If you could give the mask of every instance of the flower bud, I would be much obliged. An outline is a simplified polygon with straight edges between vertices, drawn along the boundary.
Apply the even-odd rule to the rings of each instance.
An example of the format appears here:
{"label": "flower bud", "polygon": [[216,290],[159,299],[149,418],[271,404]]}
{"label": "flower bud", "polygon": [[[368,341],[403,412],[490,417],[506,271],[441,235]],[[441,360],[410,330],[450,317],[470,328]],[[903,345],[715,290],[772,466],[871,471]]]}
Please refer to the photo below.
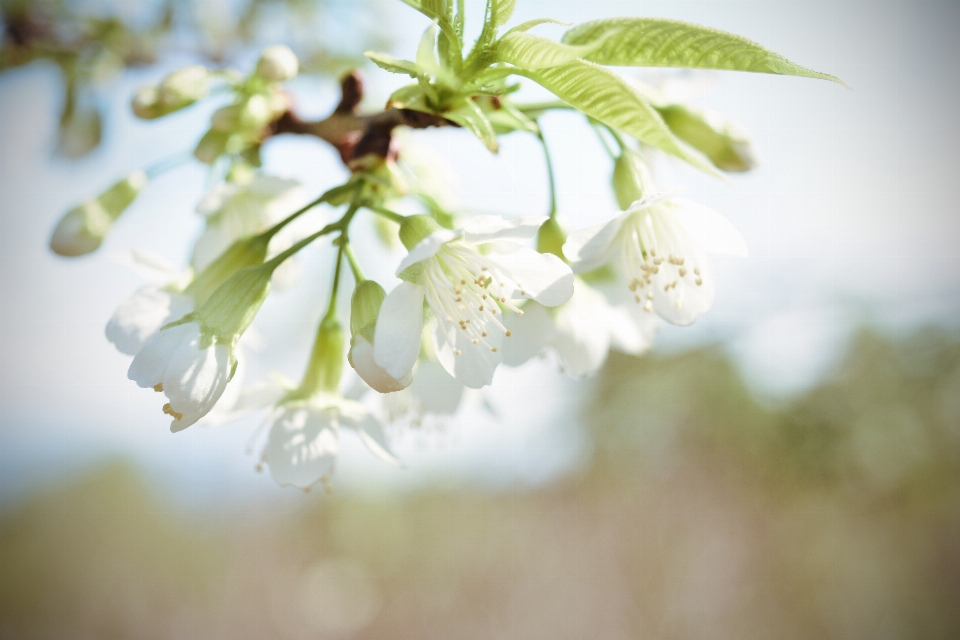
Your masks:
{"label": "flower bud", "polygon": [[157,107],[158,93],[157,87],[151,85],[147,85],[139,88],[135,93],[131,101],[131,107],[133,112],[136,117],[147,120],[156,118],[162,115]]}
{"label": "flower bud", "polygon": [[233,132],[244,130],[258,129],[269,123],[273,118],[274,113],[272,109],[270,100],[264,95],[256,94],[242,102],[226,106],[215,111],[211,119],[211,129],[226,132]]}
{"label": "flower bud", "polygon": [[551,253],[565,260],[562,251],[562,247],[566,239],[566,234],[555,218],[549,218],[540,228],[537,235],[537,251],[541,253]]}
{"label": "flower bud", "polygon": [[185,107],[205,97],[209,89],[209,71],[201,65],[193,65],[178,70],[168,75],[161,83],[158,89],[158,102],[164,110],[168,112]]}
{"label": "flower bud", "polygon": [[290,48],[284,45],[275,45],[264,48],[257,64],[256,73],[265,80],[272,82],[281,82],[295,77],[299,69],[299,63],[297,57]]}
{"label": "flower bud", "polygon": [[56,253],[63,256],[72,257],[88,254],[97,249],[114,222],[132,202],[149,180],[144,172],[136,171],[124,179],[116,183],[94,200],[84,203],[65,214],[56,227],[50,241],[50,247]]}
{"label": "flower bud", "polygon": [[675,135],[703,153],[720,169],[729,172],[746,172],[756,167],[759,163],[758,152],[749,135],[737,126],[713,111],[693,109],[682,105],[675,104],[658,109],[668,126]]}
{"label": "flower bud", "polygon": [[656,191],[652,174],[644,161],[638,153],[629,149],[625,149],[615,163],[612,182],[613,188],[619,205],[622,210],[626,210],[632,203]]}
{"label": "flower bud", "polygon": [[383,288],[375,281],[367,280],[358,284],[352,297],[350,325],[352,335],[348,355],[348,361],[361,378],[372,388],[381,393],[388,393],[402,390],[411,384],[413,379],[412,371],[400,379],[394,378],[375,362],[373,348],[376,326],[381,307],[386,294]]}
{"label": "flower bud", "polygon": [[441,228],[433,218],[424,214],[419,214],[406,217],[400,227],[399,233],[400,239],[404,246],[408,251],[413,249],[418,243],[440,229]]}

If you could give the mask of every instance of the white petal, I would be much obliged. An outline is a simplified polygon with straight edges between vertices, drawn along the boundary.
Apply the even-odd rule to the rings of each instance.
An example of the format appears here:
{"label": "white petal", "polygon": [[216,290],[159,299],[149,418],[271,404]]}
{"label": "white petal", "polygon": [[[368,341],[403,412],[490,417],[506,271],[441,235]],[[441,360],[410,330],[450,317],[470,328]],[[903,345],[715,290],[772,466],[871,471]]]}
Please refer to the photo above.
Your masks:
{"label": "white petal", "polygon": [[199,348],[199,335],[183,341],[171,358],[163,379],[163,391],[170,401],[172,410],[183,415],[181,419],[174,419],[171,425],[171,431],[179,431],[194,423],[207,414],[221,397],[230,378],[232,366],[229,346],[222,344],[215,344],[203,349]]}
{"label": "white petal", "polygon": [[348,401],[341,401],[340,408],[340,419],[343,426],[354,428],[368,449],[377,457],[387,463],[403,468],[403,463],[391,451],[386,439],[382,424],[360,404]]}
{"label": "white petal", "polygon": [[444,244],[453,240],[458,237],[457,233],[451,230],[445,229],[440,229],[422,240],[416,245],[401,262],[395,273],[398,275],[410,266],[416,263],[427,259],[437,254]]}
{"label": "white petal", "polygon": [[672,198],[671,202],[680,206],[673,210],[673,214],[691,236],[707,253],[721,255],[731,255],[741,257],[748,257],[748,249],[741,234],[726,217],[711,209],[683,198]]}
{"label": "white petal", "polygon": [[438,358],[448,373],[465,386],[475,390],[491,384],[494,373],[501,360],[501,349],[504,336],[498,331],[491,331],[485,340],[487,344],[479,343],[475,345],[465,331],[459,330],[456,324],[438,321],[434,333],[435,346]]}
{"label": "white petal", "polygon": [[573,294],[574,277],[570,267],[553,254],[541,254],[531,249],[521,248],[520,250],[507,254],[489,254],[489,259],[504,268],[518,286],[512,297],[531,298],[546,306],[555,306],[565,303]]}
{"label": "white petal", "polygon": [[612,308],[610,319],[611,347],[628,354],[638,355],[649,349],[652,345],[655,336],[662,322],[656,314],[644,311],[642,306],[637,304],[631,299],[626,305]]}
{"label": "white petal", "polygon": [[201,199],[196,208],[197,213],[207,216],[217,213],[223,207],[226,200],[238,192],[241,188],[240,186],[232,183],[220,183],[215,186]]}
{"label": "white petal", "polygon": [[339,427],[336,408],[320,410],[304,405],[282,408],[274,418],[268,439],[265,454],[272,476],[277,483],[284,486],[294,486],[306,489],[332,473],[340,448]]}
{"label": "white petal", "polygon": [[181,325],[161,331],[151,338],[135,356],[128,370],[128,378],[134,381],[142,388],[151,388],[162,383],[167,369],[171,359],[183,340],[189,341],[199,330],[197,323],[186,323]]}
{"label": "white petal", "polygon": [[551,314],[546,308],[534,301],[523,305],[524,316],[513,313],[505,313],[502,320],[506,328],[511,331],[511,336],[504,340],[502,357],[503,363],[509,366],[519,366],[540,353],[554,337],[555,328]]}
{"label": "white petal", "polygon": [[114,344],[120,352],[130,355],[136,355],[144,345],[148,339],[158,332],[162,326],[180,318],[193,310],[194,302],[191,296],[167,291],[158,287],[151,286],[140,289],[118,307],[105,329],[107,339]]}
{"label": "white petal", "polygon": [[580,280],[572,299],[558,310],[556,318],[556,334],[552,342],[566,371],[575,376],[585,376],[594,374],[605,362],[610,346],[609,314],[611,310],[604,296]]}
{"label": "white petal", "polygon": [[681,279],[678,285],[664,291],[671,278],[662,271],[653,279],[654,309],[659,316],[670,323],[681,326],[687,326],[712,308],[714,297],[714,285],[711,272],[702,254],[698,261],[701,272],[702,285],[697,286],[689,277]]}
{"label": "white petal", "polygon": [[399,380],[408,375],[412,370],[420,351],[423,317],[424,288],[414,283],[402,282],[385,297],[379,314],[375,332],[374,349],[374,357],[376,364],[384,368],[389,375]]}
{"label": "white petal", "polygon": [[399,379],[393,377],[382,367],[377,364],[374,357],[374,347],[360,334],[356,334],[353,338],[353,343],[350,353],[351,364],[357,373],[369,387],[381,393],[389,393],[399,391],[410,385],[413,380],[413,373],[412,369],[404,376]]}
{"label": "white petal", "polygon": [[581,229],[570,234],[563,246],[563,252],[566,257],[573,265],[573,269],[579,273],[591,270],[601,266],[610,260],[612,252],[612,244],[626,219],[630,214],[630,210],[620,214],[608,222]]}
{"label": "white petal", "polygon": [[452,415],[457,409],[463,396],[464,386],[448,374],[442,365],[436,362],[428,360],[420,360],[410,391],[417,401],[421,410],[425,413]]}
{"label": "white petal", "polygon": [[194,245],[191,262],[195,272],[199,272],[208,266],[225,251],[229,248],[236,239],[231,231],[223,225],[216,223],[210,223],[206,228]]}
{"label": "white petal", "polygon": [[470,218],[463,225],[464,239],[471,243],[484,243],[499,240],[507,240],[517,242],[524,242],[535,238],[540,227],[547,220],[547,216],[532,216],[508,219],[495,215],[483,215]]}

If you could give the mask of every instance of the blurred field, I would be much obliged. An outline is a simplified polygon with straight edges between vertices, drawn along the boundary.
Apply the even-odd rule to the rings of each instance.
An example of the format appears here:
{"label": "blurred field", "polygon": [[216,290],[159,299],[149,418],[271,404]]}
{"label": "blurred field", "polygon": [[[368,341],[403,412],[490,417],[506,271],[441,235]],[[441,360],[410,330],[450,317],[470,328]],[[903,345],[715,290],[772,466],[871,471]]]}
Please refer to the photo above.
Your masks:
{"label": "blurred field", "polygon": [[895,341],[864,331],[832,374],[807,395],[776,405],[754,399],[721,351],[709,349],[673,356],[612,359],[597,382],[592,404],[584,409],[594,448],[591,464],[582,473],[547,488],[503,493],[426,491],[378,498],[316,494],[299,514],[273,510],[190,513],[159,500],[134,471],[118,462],[48,491],[0,517],[0,635],[4,638],[552,638],[783,638],[960,638],[960,339],[933,329]]}

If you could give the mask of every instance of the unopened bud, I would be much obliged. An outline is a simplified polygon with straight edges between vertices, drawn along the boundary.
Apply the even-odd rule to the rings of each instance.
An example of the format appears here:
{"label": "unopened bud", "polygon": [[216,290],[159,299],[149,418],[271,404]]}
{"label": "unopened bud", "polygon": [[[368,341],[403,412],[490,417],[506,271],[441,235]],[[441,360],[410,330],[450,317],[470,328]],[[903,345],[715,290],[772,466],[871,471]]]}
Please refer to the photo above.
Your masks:
{"label": "unopened bud", "polygon": [[562,252],[562,247],[566,240],[566,234],[555,218],[550,218],[540,226],[537,236],[537,251],[541,253],[548,253],[553,254],[565,261],[565,258]]}
{"label": "unopened bud", "polygon": [[707,110],[699,110],[681,105],[669,105],[658,110],[670,129],[675,135],[703,153],[720,169],[729,172],[746,172],[756,167],[759,163],[759,154],[749,135],[739,127],[715,112]]}
{"label": "unopened bud", "polygon": [[299,69],[299,63],[297,57],[290,48],[284,45],[273,45],[265,48],[262,52],[256,68],[256,73],[265,80],[272,82],[281,82],[295,77]]}
{"label": "unopened bud", "polygon": [[226,132],[233,132],[245,130],[258,129],[269,123],[273,118],[273,111],[269,100],[265,95],[256,94],[239,103],[223,107],[215,111],[211,119],[211,129]]}
{"label": "unopened bud", "polygon": [[408,251],[413,249],[418,243],[440,229],[441,228],[433,218],[424,214],[419,214],[406,217],[400,227],[399,233],[400,239],[404,246]]}
{"label": "unopened bud", "polygon": [[51,237],[50,246],[55,253],[63,256],[74,257],[90,253],[98,248],[109,231],[113,223],[132,202],[149,180],[144,172],[136,171],[124,179],[116,183],[95,199],[79,206],[66,213],[57,225]]}
{"label": "unopened bud", "polygon": [[157,107],[158,93],[157,87],[149,85],[140,88],[135,92],[131,102],[131,107],[135,116],[142,119],[153,119],[162,115]]}
{"label": "unopened bud", "polygon": [[162,108],[171,110],[180,109],[205,97],[209,90],[209,71],[201,65],[192,65],[178,70],[168,75],[161,83],[158,89],[158,101]]}
{"label": "unopened bud", "polygon": [[625,149],[615,163],[612,182],[613,188],[620,208],[625,210],[634,202],[656,191],[652,175],[647,165],[638,153],[629,149]]}

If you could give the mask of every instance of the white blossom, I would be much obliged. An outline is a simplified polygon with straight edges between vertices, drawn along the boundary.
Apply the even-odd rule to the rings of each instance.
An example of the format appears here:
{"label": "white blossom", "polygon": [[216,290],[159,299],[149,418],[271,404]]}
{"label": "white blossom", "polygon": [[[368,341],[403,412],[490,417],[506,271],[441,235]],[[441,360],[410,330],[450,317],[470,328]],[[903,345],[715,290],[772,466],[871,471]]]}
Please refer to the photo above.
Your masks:
{"label": "white blossom", "polygon": [[646,312],[655,312],[666,321],[679,325],[688,325],[711,308],[714,297],[714,286],[711,272],[706,260],[706,252],[743,256],[747,255],[746,245],[738,231],[720,214],[667,191],[636,201],[613,220],[572,233],[562,249],[577,272],[583,273],[606,265],[616,268],[637,304]]}
{"label": "white blossom", "polygon": [[495,216],[478,216],[468,221],[460,233],[438,228],[415,244],[396,271],[404,280],[384,300],[376,327],[374,350],[375,362],[395,378],[401,378],[411,371],[420,353],[424,300],[430,306],[435,319],[433,335],[438,360],[449,373],[467,387],[479,388],[491,383],[494,372],[501,359],[503,340],[511,335],[502,320],[504,310],[521,313],[513,301],[519,299],[533,299],[547,306],[563,305],[573,293],[573,275],[569,267],[554,255],[539,253],[518,244],[533,238],[545,218],[533,217],[508,220]]}
{"label": "white blossom", "polygon": [[232,344],[216,341],[205,340],[198,323],[189,321],[161,331],[152,337],[136,355],[128,371],[128,377],[143,388],[152,388],[156,391],[164,393],[169,401],[163,407],[163,412],[172,417],[171,431],[176,432],[191,426],[210,411],[221,397],[235,369],[236,361]]}
{"label": "white blossom", "polygon": [[605,362],[611,348],[636,356],[650,347],[659,322],[656,318],[623,304],[611,304],[604,292],[590,285],[578,277],[575,281],[574,293],[569,302],[553,310],[531,301],[523,306],[524,316],[510,316],[505,323],[513,332],[513,339],[505,345],[503,359],[505,365],[518,366],[547,349],[555,352],[564,371],[576,377],[594,375]]}

